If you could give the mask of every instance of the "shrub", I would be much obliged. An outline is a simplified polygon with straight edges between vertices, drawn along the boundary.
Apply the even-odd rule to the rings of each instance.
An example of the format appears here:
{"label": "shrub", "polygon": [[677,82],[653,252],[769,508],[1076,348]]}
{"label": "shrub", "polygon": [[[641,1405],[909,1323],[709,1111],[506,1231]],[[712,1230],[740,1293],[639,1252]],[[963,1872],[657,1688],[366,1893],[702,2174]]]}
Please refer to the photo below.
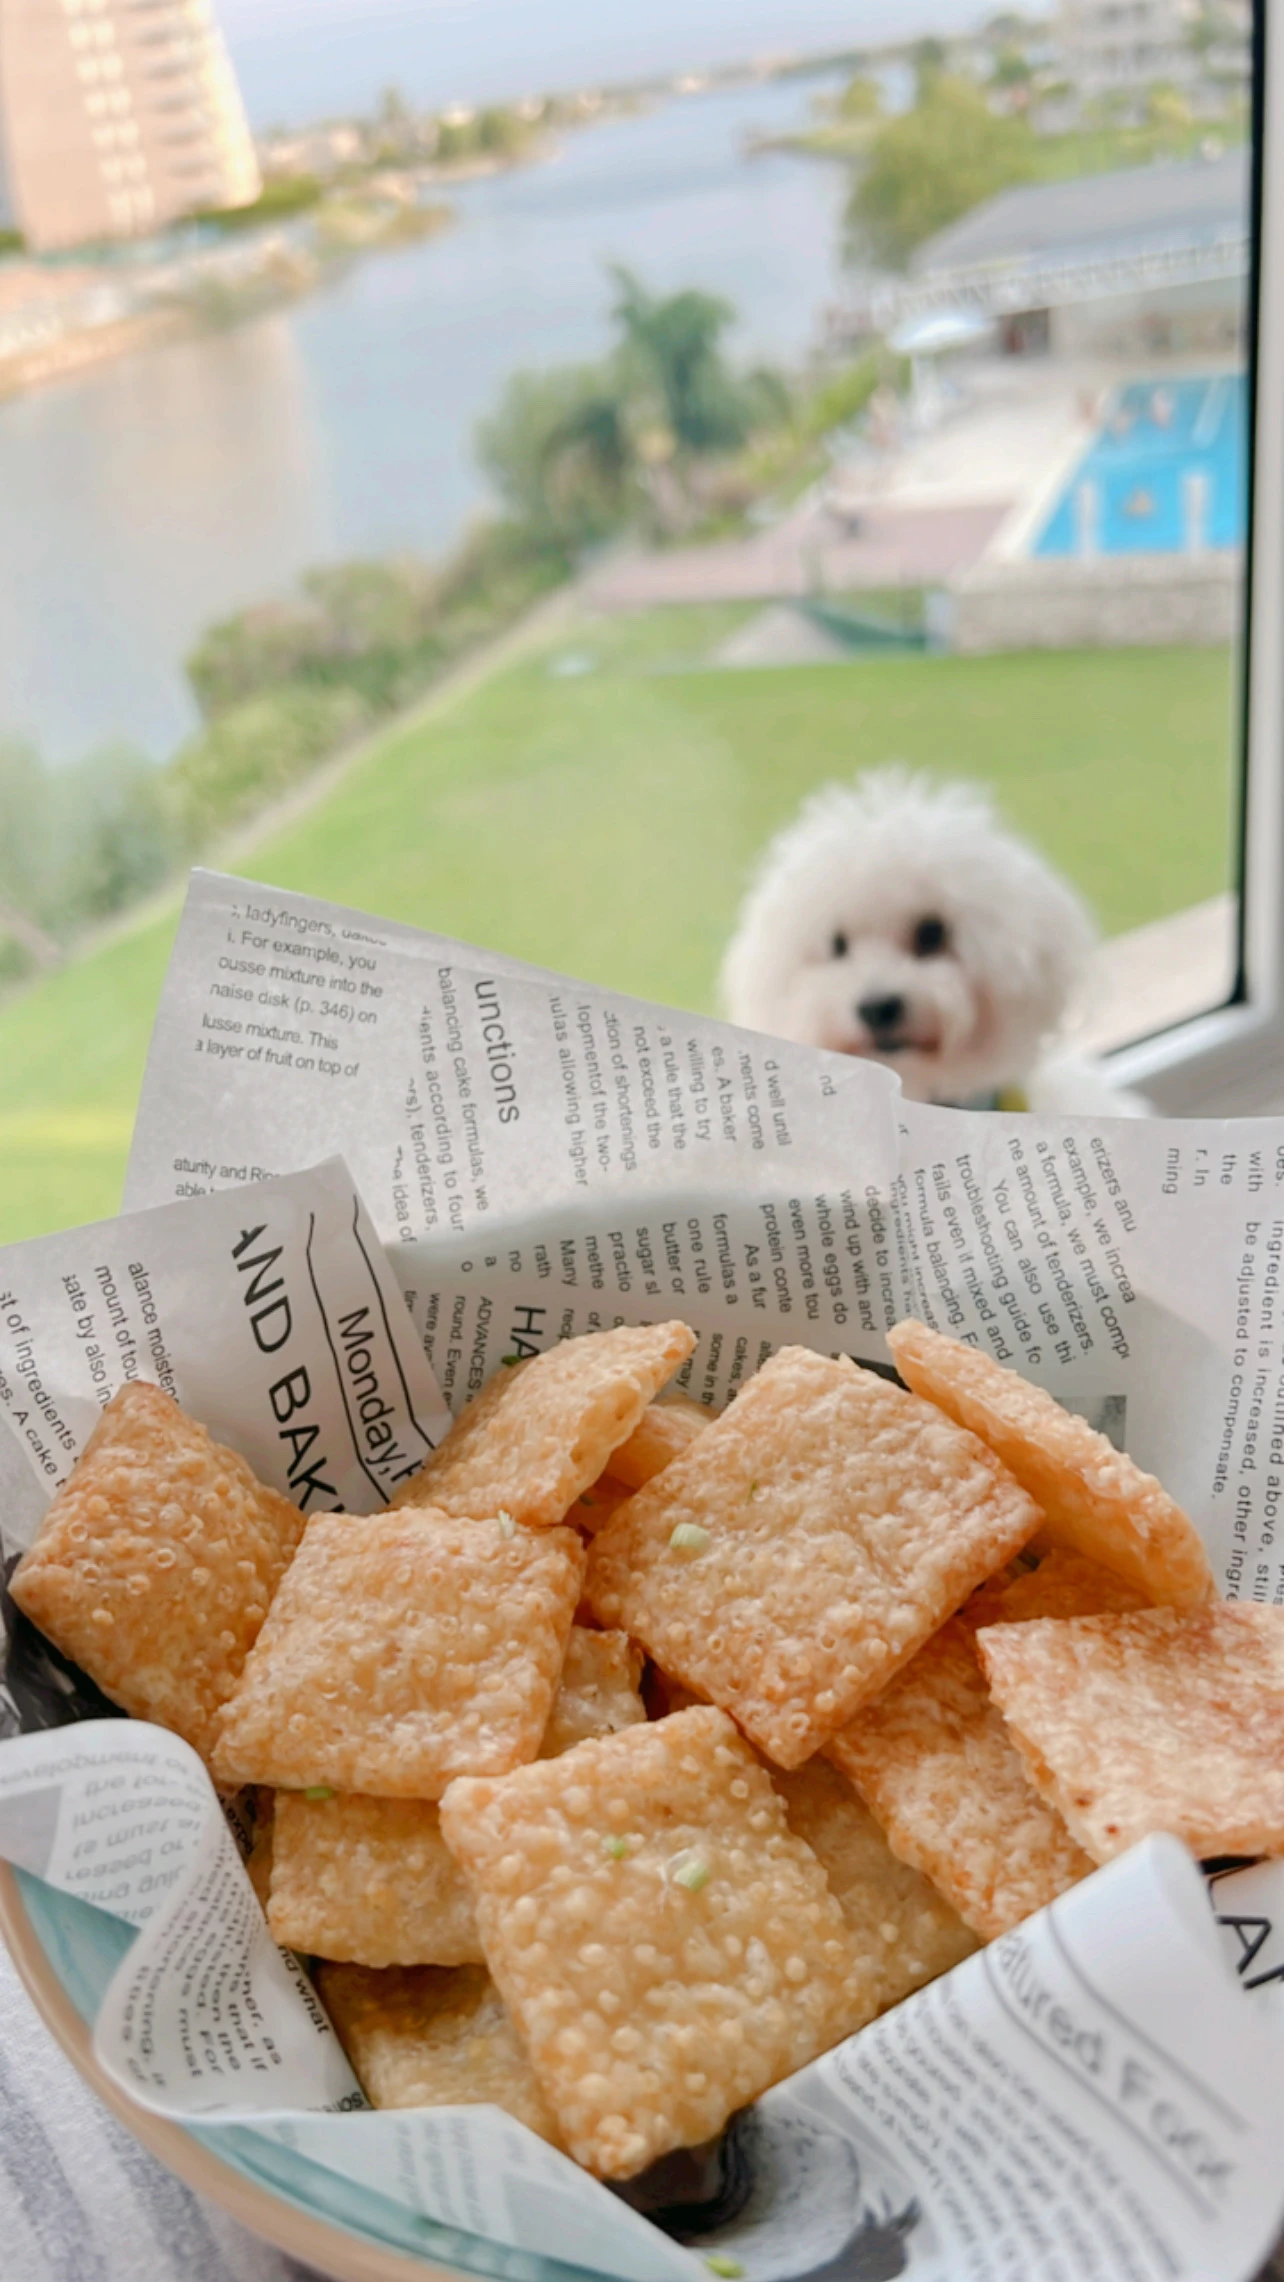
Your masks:
{"label": "shrub", "polygon": [[74,932],[84,925],[113,916],[161,884],[179,858],[180,843],[163,770],[137,753],[116,749],[93,754],[71,768],[51,773],[48,783],[61,848],[58,921],[60,933]]}
{"label": "shrub", "polygon": [[359,691],[347,686],[320,687],[296,681],[230,708],[182,747],[165,773],[167,794],[177,838],[186,852],[196,852],[215,835],[239,824],[299,781],[317,764],[369,728],[373,711]]}

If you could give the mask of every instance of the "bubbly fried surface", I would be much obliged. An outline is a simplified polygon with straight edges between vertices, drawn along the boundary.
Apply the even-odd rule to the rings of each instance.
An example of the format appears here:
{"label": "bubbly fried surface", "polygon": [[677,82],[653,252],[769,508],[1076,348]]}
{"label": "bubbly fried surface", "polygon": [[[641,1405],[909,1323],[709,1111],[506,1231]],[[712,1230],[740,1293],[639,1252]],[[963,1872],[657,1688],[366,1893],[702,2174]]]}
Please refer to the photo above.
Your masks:
{"label": "bubbly fried surface", "polygon": [[504,1532],[497,1523],[411,1509],[359,1519],[330,1513],[312,1519],[234,1696],[226,1707],[213,1761],[216,1778],[230,1788],[252,1780],[295,1791],[322,1785],[386,1797],[433,1799],[460,1772],[502,1772],[536,1755],[550,1714],[584,1570],[584,1546],[572,1530]]}
{"label": "bubbly fried surface", "polygon": [[677,1321],[649,1327],[625,1327],[566,1340],[531,1360],[500,1368],[458,1419],[420,1473],[396,1493],[396,1507],[428,1505],[456,1515],[494,1515],[503,1510],[528,1527],[549,1527],[571,1517],[572,1506],[606,1468],[613,1452],[633,1434],[652,1398],[694,1350],[695,1334]]}
{"label": "bubbly fried surface", "polygon": [[460,1780],[442,1800],[442,1828],[474,1887],[479,1926],[491,1972],[512,2013],[570,2154],[601,2177],[629,2177],[665,2150],[706,2140],[745,2102],[834,2042],[877,2009],[876,1976],[860,1956],[814,1853],[789,1830],[783,1802],[732,1722],[716,1709],[697,1709],[579,1746],[500,1781]]}
{"label": "bubbly fried surface", "polygon": [[897,1366],[908,1384],[986,1442],[1046,1514],[1045,1541],[1080,1553],[1123,1576],[1150,1604],[1194,1606],[1213,1598],[1216,1588],[1208,1558],[1194,1525],[1161,1485],[1083,1420],[1063,1410],[1050,1394],[974,1349],[909,1320],[887,1335]]}
{"label": "bubbly fried surface", "polygon": [[1137,1613],[1027,1622],[982,1630],[976,1644],[992,1691],[1037,1788],[1059,1811],[1076,1839],[1097,1862],[1105,1862],[1154,1831],[1171,1832],[1201,1856],[1284,1854],[1284,1609],[1218,1603],[1192,1610],[1150,1609]]}
{"label": "bubbly fried surface", "polygon": [[851,1778],[900,1858],[924,1874],[984,1940],[996,1938],[1091,1872],[1095,1865],[1071,1837],[1062,1818],[1036,1791],[987,1686],[976,1651],[977,1628],[1047,1615],[1059,1617],[1138,1606],[1138,1595],[1120,1579],[1078,1556],[1054,1552],[1036,1570],[985,1588],[923,1647],[880,1698],[830,1741],[827,1755]]}
{"label": "bubbly fried surface", "polygon": [[113,1396],[68,1480],[57,1492],[11,1582],[13,1598],[31,1620],[125,1711],[171,1729],[208,1758],[221,1708],[234,1689],[305,1527],[303,1514],[257,1480],[243,1458],[218,1444],[157,1386],[135,1381]]}
{"label": "bubbly fried surface", "polygon": [[873,1816],[839,1770],[818,1756],[796,1771],[773,1770],[773,1781],[784,1801],[790,1828],[815,1851],[859,1950],[876,1973],[878,2008],[885,2009],[958,1963],[978,1946],[975,1935],[928,1879],[896,1857]]}
{"label": "bubbly fried surface", "polygon": [[335,1792],[321,1799],[283,1790],[278,1793],[267,1918],[274,1939],[306,1955],[376,1967],[421,1964],[445,1967],[482,1962],[482,1951],[468,1887],[441,1834],[439,1810],[434,1802]]}
{"label": "bubbly fried surface", "polygon": [[[319,1796],[287,1791],[264,1795],[277,1801],[275,1848],[271,1853],[271,1900],[262,1892],[272,1933],[281,1944],[309,1955],[375,1967],[424,1964],[445,1967],[483,1961],[469,1888],[441,1833],[439,1809],[434,1802],[328,1791]],[[550,1757],[593,1735],[607,1734],[646,1716],[637,1688],[642,1657],[624,1635],[573,1628],[540,1756]]]}
{"label": "bubbly fried surface", "polygon": [[585,1597],[601,1623],[622,1627],[641,1640],[662,1670],[728,1711],[775,1763],[798,1766],[871,1699],[980,1582],[1009,1560],[1040,1527],[1041,1513],[985,1445],[926,1403],[847,1361],[792,1347],[779,1352],[749,1381],[727,1412],[612,1518],[591,1545]]}

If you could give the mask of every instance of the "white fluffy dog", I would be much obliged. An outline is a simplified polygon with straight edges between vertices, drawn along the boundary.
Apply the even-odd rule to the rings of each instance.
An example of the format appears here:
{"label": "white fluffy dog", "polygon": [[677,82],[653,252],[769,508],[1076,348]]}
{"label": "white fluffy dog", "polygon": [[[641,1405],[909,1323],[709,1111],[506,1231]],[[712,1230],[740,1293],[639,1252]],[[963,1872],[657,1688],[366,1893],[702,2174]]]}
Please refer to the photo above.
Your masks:
{"label": "white fluffy dog", "polygon": [[966,784],[943,785],[893,769],[820,790],[768,848],[741,911],[721,974],[725,1010],[734,1023],[803,1043],[868,1058],[896,1070],[911,1099],[992,1108],[1006,1095],[1035,1110],[1146,1115],[1142,1099],[1112,1088],[1103,1068],[1054,1048],[1072,999],[1086,975],[1097,936],[1079,896],[1033,850],[999,823],[987,794]]}

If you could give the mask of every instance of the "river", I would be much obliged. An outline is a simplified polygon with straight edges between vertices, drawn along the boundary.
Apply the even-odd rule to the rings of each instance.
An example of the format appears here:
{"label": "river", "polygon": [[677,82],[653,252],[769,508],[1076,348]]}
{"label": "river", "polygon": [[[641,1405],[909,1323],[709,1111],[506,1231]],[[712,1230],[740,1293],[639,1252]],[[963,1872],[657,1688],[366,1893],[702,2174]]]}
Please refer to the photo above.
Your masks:
{"label": "river", "polygon": [[472,430],[513,369],[595,356],[606,343],[612,259],[631,265],[655,289],[693,284],[725,295],[739,310],[735,352],[788,365],[803,357],[836,286],[842,172],[792,155],[743,156],[745,133],[801,123],[817,83],[787,82],[706,94],[572,134],[549,161],[452,189],[457,225],[437,239],[363,259],[313,297],[236,327],[144,350],[0,407],[0,732],[28,734],[55,763],[116,740],[163,758],[196,723],[181,661],[204,625],[245,605],[283,593],[309,564],[408,547],[430,553],[448,546],[486,499],[471,449]]}

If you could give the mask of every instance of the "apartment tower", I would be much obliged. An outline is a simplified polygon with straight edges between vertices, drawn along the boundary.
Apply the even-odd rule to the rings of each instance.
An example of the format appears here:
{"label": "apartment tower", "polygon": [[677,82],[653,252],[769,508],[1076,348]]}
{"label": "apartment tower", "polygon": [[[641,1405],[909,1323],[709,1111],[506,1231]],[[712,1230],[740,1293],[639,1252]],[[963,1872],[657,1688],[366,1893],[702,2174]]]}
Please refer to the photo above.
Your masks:
{"label": "apartment tower", "polygon": [[13,221],[35,253],[154,232],[186,214],[250,204],[260,192],[259,172],[237,83],[209,0],[0,0],[0,136]]}

